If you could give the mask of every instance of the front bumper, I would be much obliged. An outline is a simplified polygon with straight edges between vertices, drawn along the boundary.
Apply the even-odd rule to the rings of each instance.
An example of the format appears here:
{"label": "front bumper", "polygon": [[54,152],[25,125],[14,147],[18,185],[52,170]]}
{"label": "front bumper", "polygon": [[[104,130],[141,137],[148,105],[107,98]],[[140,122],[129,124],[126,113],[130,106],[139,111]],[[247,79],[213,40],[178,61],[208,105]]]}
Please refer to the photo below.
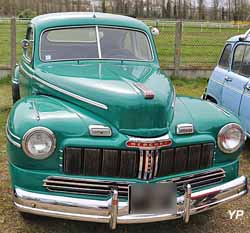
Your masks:
{"label": "front bumper", "polygon": [[244,175],[231,181],[215,187],[192,193],[190,185],[187,185],[186,192],[183,196],[177,197],[177,214],[168,214],[164,213],[158,214],[141,214],[137,215],[133,214],[129,214],[128,202],[118,200],[118,194],[116,190],[112,191],[110,199],[106,201],[100,200],[93,200],[58,196],[29,192],[17,187],[14,190],[14,201],[15,205],[20,211],[35,214],[54,217],[76,220],[96,222],[109,223],[112,229],[115,229],[117,224],[141,223],[161,221],[180,218],[183,218],[185,222],[188,222],[191,215],[208,210],[220,204],[226,203],[236,199],[248,193],[248,184],[247,179]]}

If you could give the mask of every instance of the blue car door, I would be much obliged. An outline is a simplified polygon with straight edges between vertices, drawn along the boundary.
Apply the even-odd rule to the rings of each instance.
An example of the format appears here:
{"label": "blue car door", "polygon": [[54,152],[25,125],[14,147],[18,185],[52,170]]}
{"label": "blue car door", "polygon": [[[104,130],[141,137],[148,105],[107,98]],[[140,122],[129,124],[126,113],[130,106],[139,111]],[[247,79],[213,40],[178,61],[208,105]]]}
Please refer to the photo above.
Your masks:
{"label": "blue car door", "polygon": [[210,77],[207,89],[206,94],[211,97],[219,104],[221,104],[221,97],[223,86],[225,79],[226,75],[227,76],[230,65],[230,60],[232,48],[232,44],[226,44],[224,48],[218,64],[212,73],[211,77]]}
{"label": "blue car door", "polygon": [[248,78],[243,75],[242,74],[242,63],[246,49],[246,47],[247,47],[245,43],[238,43],[234,48],[233,54],[232,61],[231,69],[229,70],[224,78],[225,80],[223,87],[222,94],[222,98],[221,105],[227,109],[238,115],[241,102],[241,99],[246,85],[248,81]]}
{"label": "blue car door", "polygon": [[241,67],[242,73],[246,78],[248,82],[247,83],[245,86],[243,93],[241,102],[240,106],[239,117],[241,121],[243,126],[247,132],[248,135],[250,135],[250,79],[249,81],[250,73],[250,44],[248,44],[246,48],[244,56]]}

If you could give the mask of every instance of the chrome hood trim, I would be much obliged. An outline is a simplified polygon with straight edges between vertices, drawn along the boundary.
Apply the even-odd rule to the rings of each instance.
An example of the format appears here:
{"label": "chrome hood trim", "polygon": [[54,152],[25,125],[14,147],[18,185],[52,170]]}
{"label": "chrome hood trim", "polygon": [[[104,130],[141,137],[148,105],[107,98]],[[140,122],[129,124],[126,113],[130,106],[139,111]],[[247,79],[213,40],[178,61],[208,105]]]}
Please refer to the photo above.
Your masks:
{"label": "chrome hood trim", "polygon": [[31,77],[36,80],[38,82],[52,89],[69,96],[86,103],[105,110],[108,110],[108,106],[99,102],[97,102],[93,100],[87,98],[73,93],[58,87],[39,78],[35,76]]}

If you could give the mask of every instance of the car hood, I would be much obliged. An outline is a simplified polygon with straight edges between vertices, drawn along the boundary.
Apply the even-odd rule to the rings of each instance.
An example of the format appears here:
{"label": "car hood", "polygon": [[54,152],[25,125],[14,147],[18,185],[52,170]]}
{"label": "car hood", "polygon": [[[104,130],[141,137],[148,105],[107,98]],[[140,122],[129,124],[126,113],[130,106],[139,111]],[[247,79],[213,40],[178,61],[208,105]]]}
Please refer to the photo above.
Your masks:
{"label": "car hood", "polygon": [[[39,65],[36,69],[34,78],[38,81],[34,83],[34,87],[39,94],[46,94],[55,96],[77,104],[100,116],[109,122],[121,132],[128,135],[142,137],[154,137],[162,135],[168,132],[173,116],[173,103],[175,96],[174,90],[171,81],[162,73],[158,67],[151,65],[141,65],[114,63],[84,63],[57,62]],[[144,89],[148,90],[154,94],[154,99],[146,99]],[[142,85],[143,88],[138,88]]]}

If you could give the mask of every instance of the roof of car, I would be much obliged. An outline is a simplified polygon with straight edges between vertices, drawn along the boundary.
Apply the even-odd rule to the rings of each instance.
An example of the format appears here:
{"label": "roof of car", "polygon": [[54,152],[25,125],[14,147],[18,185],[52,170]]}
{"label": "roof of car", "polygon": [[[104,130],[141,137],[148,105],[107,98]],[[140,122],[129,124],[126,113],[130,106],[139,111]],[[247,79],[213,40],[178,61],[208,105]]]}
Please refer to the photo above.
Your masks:
{"label": "roof of car", "polygon": [[131,17],[119,15],[105,13],[101,13],[97,12],[96,13],[90,12],[64,12],[60,13],[53,13],[41,15],[36,17],[31,20],[31,23],[39,30],[44,30],[42,29],[57,27],[86,25],[106,25],[111,26],[130,27],[139,29],[144,31],[148,30],[148,26],[141,21]]}
{"label": "roof of car", "polygon": [[243,38],[244,38],[245,35],[243,34],[235,36],[234,36],[227,40],[228,42],[235,43],[241,40],[242,41],[249,42],[250,42],[250,37],[249,36],[247,37],[243,40],[240,39]]}

